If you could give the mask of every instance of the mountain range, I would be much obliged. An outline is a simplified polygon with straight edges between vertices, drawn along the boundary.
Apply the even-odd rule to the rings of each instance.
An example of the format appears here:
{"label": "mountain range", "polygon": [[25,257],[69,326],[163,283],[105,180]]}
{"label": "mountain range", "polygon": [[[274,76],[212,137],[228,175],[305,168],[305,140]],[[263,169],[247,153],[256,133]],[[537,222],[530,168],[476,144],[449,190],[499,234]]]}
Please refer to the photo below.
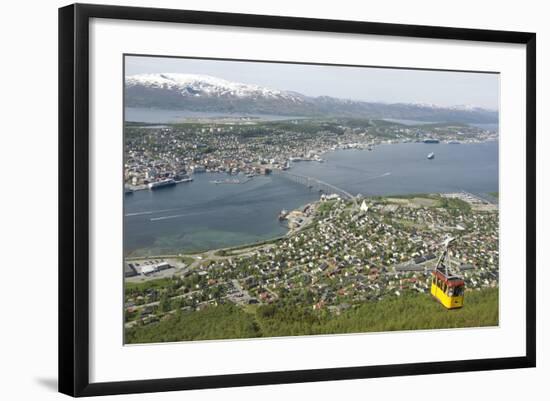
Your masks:
{"label": "mountain range", "polygon": [[465,106],[443,107],[429,104],[389,103],[372,102],[344,99],[327,96],[311,97],[297,92],[278,90],[256,85],[234,82],[206,75],[167,73],[143,74],[127,76],[125,80],[125,106],[220,113],[229,113],[253,115],[258,114],[310,117],[351,117],[404,119],[431,122],[498,123],[498,112],[473,106]]}

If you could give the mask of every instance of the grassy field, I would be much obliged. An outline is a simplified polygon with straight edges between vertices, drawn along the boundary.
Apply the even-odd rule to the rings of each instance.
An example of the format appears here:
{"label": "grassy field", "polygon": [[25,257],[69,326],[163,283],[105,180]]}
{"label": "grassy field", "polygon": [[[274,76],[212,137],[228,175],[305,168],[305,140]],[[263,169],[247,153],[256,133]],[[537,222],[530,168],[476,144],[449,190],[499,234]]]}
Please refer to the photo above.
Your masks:
{"label": "grassy field", "polygon": [[165,288],[173,284],[172,278],[159,278],[161,279],[150,280],[143,282],[132,282],[126,281],[124,285],[125,292],[128,294],[134,292],[143,292],[147,290],[160,290]]}
{"label": "grassy field", "polygon": [[325,311],[313,311],[311,307],[300,307],[293,304],[277,304],[243,308],[228,304],[209,307],[199,312],[180,312],[161,322],[146,326],[139,326],[126,330],[126,343],[168,342],[190,340],[205,340],[328,334],[371,332],[405,330],[434,329],[494,326],[498,325],[499,314],[498,305],[498,288],[466,292],[465,305],[462,309],[448,311],[426,294],[409,294],[404,296],[388,298],[377,302],[369,302],[335,315]]}

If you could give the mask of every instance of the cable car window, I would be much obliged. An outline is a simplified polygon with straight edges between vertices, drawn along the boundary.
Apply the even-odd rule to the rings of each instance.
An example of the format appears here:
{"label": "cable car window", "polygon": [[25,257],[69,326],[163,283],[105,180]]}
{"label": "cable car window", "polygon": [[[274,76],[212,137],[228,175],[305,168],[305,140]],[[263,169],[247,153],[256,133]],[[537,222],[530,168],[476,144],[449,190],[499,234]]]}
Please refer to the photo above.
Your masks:
{"label": "cable car window", "polygon": [[452,296],[460,296],[460,287],[452,287],[454,288],[450,288],[449,295]]}

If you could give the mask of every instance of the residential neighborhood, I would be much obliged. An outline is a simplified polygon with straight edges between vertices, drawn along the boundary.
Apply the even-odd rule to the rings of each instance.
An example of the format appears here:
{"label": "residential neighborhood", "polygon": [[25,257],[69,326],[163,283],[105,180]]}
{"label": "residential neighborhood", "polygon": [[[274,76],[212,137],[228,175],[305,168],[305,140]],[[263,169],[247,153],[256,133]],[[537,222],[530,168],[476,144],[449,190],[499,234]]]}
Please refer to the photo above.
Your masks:
{"label": "residential neighborhood", "polygon": [[420,126],[409,126],[382,120],[333,119],[323,120],[301,120],[268,122],[245,120],[215,120],[208,123],[192,123],[152,126],[134,124],[126,125],[125,144],[124,179],[127,190],[147,189],[151,184],[168,179],[175,183],[191,181],[193,173],[212,172],[223,172],[234,175],[240,173],[248,175],[267,174],[274,170],[288,170],[293,162],[306,161],[323,162],[322,156],[327,151],[339,149],[364,149],[373,150],[377,145],[387,143],[437,141],[459,144],[495,140],[499,136],[495,132],[461,124],[440,124]]}
{"label": "residential neighborhood", "polygon": [[[126,261],[127,282],[136,284],[127,288],[125,296],[126,326],[145,325],[168,318],[178,311],[192,312],[213,306],[229,303],[242,307],[253,305],[275,304],[282,299],[337,315],[343,311],[370,301],[374,302],[390,297],[401,297],[409,293],[419,293],[429,297],[430,276],[441,252],[442,241],[451,234],[456,240],[450,252],[451,267],[464,278],[467,293],[481,289],[498,287],[498,211],[495,205],[467,193],[454,193],[395,197],[365,197],[354,203],[337,195],[324,196],[319,201],[287,214],[291,222],[298,218],[308,221],[285,236],[261,245],[218,250],[198,254]],[[152,285],[159,280],[163,285]]]}

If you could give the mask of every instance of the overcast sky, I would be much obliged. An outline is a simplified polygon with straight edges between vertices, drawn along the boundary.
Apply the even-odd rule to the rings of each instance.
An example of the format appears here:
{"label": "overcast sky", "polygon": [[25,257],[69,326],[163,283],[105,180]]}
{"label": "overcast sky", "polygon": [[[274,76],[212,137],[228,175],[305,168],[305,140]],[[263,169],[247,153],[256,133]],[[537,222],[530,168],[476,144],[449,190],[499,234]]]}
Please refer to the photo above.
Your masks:
{"label": "overcast sky", "polygon": [[228,80],[264,86],[275,89],[295,91],[310,96],[326,96],[367,101],[393,103],[431,103],[443,106],[464,105],[472,105],[497,110],[499,102],[499,74],[408,70],[383,68],[322,66],[276,63],[247,62],[153,57],[144,57],[126,56],[126,75],[146,73],[184,73],[210,75]]}

